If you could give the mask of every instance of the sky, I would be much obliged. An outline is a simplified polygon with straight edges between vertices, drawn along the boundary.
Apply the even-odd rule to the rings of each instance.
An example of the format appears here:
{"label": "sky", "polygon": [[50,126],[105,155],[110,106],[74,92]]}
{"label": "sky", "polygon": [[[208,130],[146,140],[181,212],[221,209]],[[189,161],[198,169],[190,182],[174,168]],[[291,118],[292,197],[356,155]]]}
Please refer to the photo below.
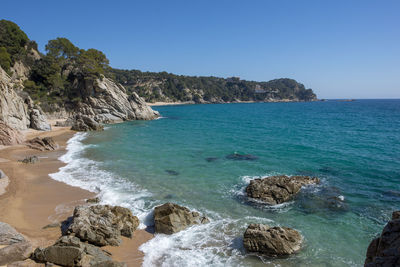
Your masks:
{"label": "sky", "polygon": [[400,1],[340,0],[331,1],[267,0],[231,0],[133,1],[103,1],[75,0],[61,1],[1,0],[0,19],[6,19],[17,23],[29,38],[36,41],[43,53],[46,41],[60,37],[66,37],[77,46],[84,49],[95,48],[106,53],[112,67],[156,72],[163,71],[183,75],[228,77],[235,76],[245,80],[266,81],[277,78],[292,78],[313,89],[319,98],[400,98]]}

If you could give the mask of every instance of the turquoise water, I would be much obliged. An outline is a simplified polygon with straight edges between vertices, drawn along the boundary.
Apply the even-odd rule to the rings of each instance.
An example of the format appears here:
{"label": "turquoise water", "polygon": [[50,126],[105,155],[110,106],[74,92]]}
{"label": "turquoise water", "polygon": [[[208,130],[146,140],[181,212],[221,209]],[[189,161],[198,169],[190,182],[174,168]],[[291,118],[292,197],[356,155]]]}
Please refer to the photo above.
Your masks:
{"label": "turquoise water", "polygon": [[[108,126],[104,132],[79,134],[70,141],[69,151],[62,159],[69,164],[53,177],[99,193],[104,203],[123,205],[130,208],[143,221],[142,228],[151,224],[151,211],[154,206],[167,202],[174,202],[202,212],[212,219],[210,224],[194,227],[171,236],[159,235],[141,247],[145,254],[145,266],[295,266],[362,266],[368,244],[375,235],[382,230],[392,211],[399,208],[400,190],[400,100],[361,100],[353,102],[272,103],[200,105],[154,107],[164,117],[154,121],[136,121]],[[283,259],[267,259],[245,254],[241,242],[241,236],[249,223],[264,223],[291,227],[300,231],[304,238],[304,247],[299,254]],[[307,188],[293,201],[284,205],[270,207],[249,201],[242,192],[251,179],[276,174],[319,176],[322,181],[321,185]],[[257,160],[241,161],[230,160],[225,157],[235,152],[254,155]]]}

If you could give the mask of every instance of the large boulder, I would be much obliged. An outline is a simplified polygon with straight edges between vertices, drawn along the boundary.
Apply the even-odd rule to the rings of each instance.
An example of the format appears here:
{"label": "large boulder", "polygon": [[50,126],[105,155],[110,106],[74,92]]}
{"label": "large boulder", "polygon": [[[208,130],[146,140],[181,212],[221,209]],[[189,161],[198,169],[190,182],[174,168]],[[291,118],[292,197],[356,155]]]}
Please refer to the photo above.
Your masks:
{"label": "large boulder", "polygon": [[6,265],[13,262],[20,261],[27,259],[30,255],[32,251],[31,243],[27,240],[19,233],[12,227],[6,223],[0,222],[0,266]]}
{"label": "large boulder", "polygon": [[151,109],[151,107],[146,104],[146,102],[135,93],[132,93],[129,97],[125,88],[120,84],[116,83],[110,79],[103,76],[97,79],[91,79],[84,76],[79,69],[73,69],[70,74],[70,78],[73,79],[73,86],[75,90],[79,91],[83,100],[77,108],[77,112],[80,114],[95,118],[97,120],[102,123],[109,123],[130,120],[151,120],[158,117],[159,113]]}
{"label": "large boulder", "polygon": [[89,266],[124,266],[123,264],[111,265],[101,265],[106,263],[110,264],[113,263],[110,254],[93,245],[81,242],[78,237],[68,236],[63,236],[53,245],[46,248],[37,248],[33,253],[32,257],[35,261],[40,262],[46,263],[47,262],[63,266],[80,266],[84,267]]}
{"label": "large boulder", "polygon": [[285,227],[271,227],[267,225],[259,224],[250,224],[244,234],[243,243],[244,247],[247,252],[256,253],[270,257],[282,256],[286,256],[295,253],[301,249],[302,237],[299,232],[293,229]]}
{"label": "large boulder", "polygon": [[13,145],[22,143],[24,138],[23,139],[23,135],[17,130],[10,127],[4,123],[5,122],[0,121],[0,145]]}
{"label": "large boulder", "polygon": [[104,246],[108,245],[117,246],[122,242],[121,235],[130,238],[133,236],[133,232],[137,229],[139,222],[137,217],[132,215],[132,212],[128,209],[120,206],[98,205],[92,206],[78,206],[75,208],[73,216],[63,232],[64,235],[74,235],[82,240],[98,246]]}
{"label": "large boulder", "polygon": [[40,109],[36,108],[35,108],[31,110],[30,115],[30,128],[43,131],[49,131],[51,130],[51,126],[48,122],[47,119]]}
{"label": "large boulder", "polygon": [[387,223],[379,237],[372,240],[367,250],[365,263],[365,267],[392,266],[400,266],[400,211],[395,211],[392,215],[392,219]]}
{"label": "large boulder", "polygon": [[33,149],[39,150],[41,151],[50,150],[55,150],[59,147],[52,137],[47,137],[41,138],[37,137],[28,141],[27,142],[27,146]]}
{"label": "large boulder", "polygon": [[255,179],[250,181],[250,184],[246,188],[246,192],[248,197],[260,200],[268,204],[273,205],[279,204],[290,200],[299,192],[302,186],[306,185],[315,184],[319,184],[319,179],[315,177],[301,176],[290,176],[282,175],[280,176],[273,176],[260,179]]}
{"label": "large boulder", "polygon": [[209,221],[206,217],[202,216],[197,212],[191,212],[188,208],[171,203],[167,203],[154,208],[155,231],[156,233],[172,234],[180,231],[185,229],[190,226],[197,224],[207,223]]}
{"label": "large boulder", "polygon": [[72,125],[71,130],[78,131],[102,131],[104,128],[100,123],[96,122],[93,118],[83,115],[78,114],[78,115],[75,116],[75,119]]}

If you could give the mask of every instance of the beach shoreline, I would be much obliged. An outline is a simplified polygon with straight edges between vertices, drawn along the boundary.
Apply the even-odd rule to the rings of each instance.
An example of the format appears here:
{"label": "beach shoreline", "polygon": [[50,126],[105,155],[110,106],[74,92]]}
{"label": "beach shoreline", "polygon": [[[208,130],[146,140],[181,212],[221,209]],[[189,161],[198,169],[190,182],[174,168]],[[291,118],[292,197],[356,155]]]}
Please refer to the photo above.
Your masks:
{"label": "beach shoreline", "polygon": [[[58,159],[67,152],[67,141],[74,136],[75,132],[66,127],[53,127],[53,130],[48,132],[29,130],[23,132],[27,140],[37,137],[44,137],[51,136],[60,145],[56,151],[40,151],[31,149],[22,144],[0,148],[0,168],[8,178],[8,186],[4,186],[4,192],[0,196],[0,221],[10,224],[31,241],[34,248],[52,245],[61,235],[60,227],[51,227],[46,229],[42,228],[49,224],[60,223],[72,215],[74,207],[85,203],[85,200],[96,195],[92,192],[57,181],[51,178],[49,174],[58,172],[65,164]],[[132,239],[124,238],[122,245],[118,247],[106,247],[108,251],[112,252],[112,258],[117,261],[124,261],[130,266],[141,266],[144,254],[138,250],[139,246],[151,239],[153,235],[143,230],[137,230]],[[18,161],[33,155],[39,157],[39,162],[32,164],[26,164]]]}

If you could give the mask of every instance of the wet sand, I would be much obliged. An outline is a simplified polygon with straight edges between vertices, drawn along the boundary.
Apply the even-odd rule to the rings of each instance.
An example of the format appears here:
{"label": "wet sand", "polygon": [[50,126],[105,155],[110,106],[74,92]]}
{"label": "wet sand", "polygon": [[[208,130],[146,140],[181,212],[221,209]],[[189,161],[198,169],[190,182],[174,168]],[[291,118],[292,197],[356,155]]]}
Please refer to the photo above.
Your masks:
{"label": "wet sand", "polygon": [[[55,151],[40,151],[31,149],[24,145],[19,145],[0,148],[0,169],[9,177],[9,183],[4,193],[0,195],[0,221],[5,222],[13,226],[21,233],[30,239],[34,247],[51,245],[58,239],[61,234],[59,227],[42,229],[46,225],[60,222],[72,215],[73,210],[76,205],[84,204],[86,199],[95,196],[91,192],[56,181],[50,178],[48,174],[57,172],[64,164],[57,159],[66,152],[66,143],[75,133],[64,127],[53,127],[52,132],[42,132],[29,130],[25,132],[26,140],[39,136],[52,136],[61,147]],[[134,238],[130,239],[125,238],[121,246],[117,247],[106,247],[107,251],[111,252],[114,260],[126,262],[130,266],[141,266],[143,255],[138,249],[141,244],[151,239],[153,235],[142,230],[136,230]],[[39,162],[32,164],[26,164],[17,161],[33,155],[39,156]]]}

